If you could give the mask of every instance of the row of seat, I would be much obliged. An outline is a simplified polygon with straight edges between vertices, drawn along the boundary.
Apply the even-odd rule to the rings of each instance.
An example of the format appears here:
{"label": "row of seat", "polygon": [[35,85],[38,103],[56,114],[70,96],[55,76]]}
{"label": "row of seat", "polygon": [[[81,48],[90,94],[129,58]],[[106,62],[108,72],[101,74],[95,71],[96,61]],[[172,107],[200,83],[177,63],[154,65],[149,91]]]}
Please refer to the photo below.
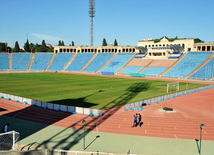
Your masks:
{"label": "row of seat", "polygon": [[[120,69],[126,64],[126,66],[120,72],[127,74],[133,73],[137,73],[142,70],[144,71],[140,72],[146,75],[158,76],[171,66],[178,60],[174,59],[155,60],[147,59],[130,59],[135,55],[132,53],[119,53],[99,72],[111,72],[115,73]],[[96,72],[100,69],[113,57],[114,53],[99,53],[96,55],[93,53],[78,53],[74,59],[71,63],[64,71],[80,71],[89,61],[93,56],[93,60],[89,63],[87,67],[83,69],[83,72]],[[176,64],[173,68],[163,75],[167,77],[185,77],[194,70],[210,56],[213,52],[189,52],[182,60]],[[32,54],[28,53],[12,53],[12,70],[26,70],[28,69]],[[74,55],[73,53],[57,53],[53,61],[48,69],[50,71],[61,71],[68,63]],[[45,70],[54,54],[50,53],[36,53],[31,66],[30,70]],[[189,78],[204,79],[211,79],[214,75],[214,62],[213,58],[203,67],[197,72]],[[9,70],[9,54],[0,54],[0,70]]]}

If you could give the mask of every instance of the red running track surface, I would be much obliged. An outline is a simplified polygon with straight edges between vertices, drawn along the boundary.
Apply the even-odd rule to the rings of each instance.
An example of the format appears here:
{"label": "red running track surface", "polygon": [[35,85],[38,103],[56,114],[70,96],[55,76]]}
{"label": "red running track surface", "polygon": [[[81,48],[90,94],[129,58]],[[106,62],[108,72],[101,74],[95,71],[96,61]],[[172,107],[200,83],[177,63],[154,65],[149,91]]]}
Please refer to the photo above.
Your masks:
{"label": "red running track surface", "polygon": [[[200,124],[205,124],[205,127],[202,131],[204,140],[214,140],[214,101],[213,103],[214,95],[214,88],[210,89],[188,94],[180,97],[172,98],[169,100],[162,101],[158,103],[153,103],[150,105],[144,106],[144,110],[139,111],[142,116],[142,124],[141,128],[137,127],[132,128],[133,116],[136,112],[131,110],[127,111],[124,110],[124,107],[121,107],[103,111],[103,116],[101,117],[96,116],[90,117],[88,115],[78,114],[71,115],[70,113],[66,112],[58,112],[53,110],[45,109],[38,107],[33,107],[29,105],[26,105],[12,101],[8,101],[5,99],[0,99],[0,115],[3,115],[15,118],[34,122],[63,127],[77,129],[83,129],[82,120],[85,119],[87,123],[86,124],[86,130],[119,134],[132,135],[152,137],[157,137],[179,139],[199,139],[200,129]],[[163,107],[168,107],[173,108],[174,112],[168,112],[162,111]]]}

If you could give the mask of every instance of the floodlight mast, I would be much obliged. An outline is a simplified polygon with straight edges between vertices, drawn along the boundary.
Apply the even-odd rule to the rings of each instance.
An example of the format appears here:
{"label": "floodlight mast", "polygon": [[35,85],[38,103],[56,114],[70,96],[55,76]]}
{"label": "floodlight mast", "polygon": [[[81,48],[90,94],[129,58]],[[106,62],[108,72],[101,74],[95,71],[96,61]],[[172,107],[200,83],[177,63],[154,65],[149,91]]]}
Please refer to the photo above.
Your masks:
{"label": "floodlight mast", "polygon": [[89,0],[89,17],[91,17],[91,21],[90,19],[91,24],[90,27],[91,25],[90,32],[90,36],[91,42],[90,40],[90,45],[93,46],[93,19],[95,16],[95,0]]}

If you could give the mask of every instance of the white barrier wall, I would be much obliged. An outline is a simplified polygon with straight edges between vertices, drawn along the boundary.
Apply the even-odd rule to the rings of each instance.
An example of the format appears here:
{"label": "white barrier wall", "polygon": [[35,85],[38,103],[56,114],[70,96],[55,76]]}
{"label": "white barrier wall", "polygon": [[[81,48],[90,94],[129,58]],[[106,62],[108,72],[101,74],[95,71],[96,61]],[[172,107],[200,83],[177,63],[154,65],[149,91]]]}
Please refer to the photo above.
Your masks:
{"label": "white barrier wall", "polygon": [[67,112],[68,110],[68,106],[64,105],[60,105],[61,112],[62,111],[63,111]]}
{"label": "white barrier wall", "polygon": [[[90,114],[94,114],[96,116],[102,116],[102,110],[96,109],[92,109],[80,107],[78,107],[63,105],[56,104],[45,102],[39,101],[26,98],[21,97],[8,94],[2,93],[0,93],[0,96],[3,96],[5,99],[10,98],[15,101],[16,100],[18,100],[20,102],[27,102],[27,104],[35,105],[39,107],[48,107],[48,109],[53,109],[55,110],[60,109],[61,111],[70,112],[76,112],[81,114],[85,114],[89,115]],[[134,104],[133,105],[134,107]]]}
{"label": "white barrier wall", "polygon": [[83,110],[83,114],[87,114],[88,115],[93,113],[93,110],[88,108],[84,108]]}
{"label": "white barrier wall", "polygon": [[83,108],[81,107],[76,107],[76,112],[82,114],[84,114]]}
{"label": "white barrier wall", "polygon": [[48,110],[49,109],[54,109],[54,105],[51,103],[47,103]]}
{"label": "white barrier wall", "polygon": [[76,111],[76,107],[72,106],[68,106],[68,112],[75,112]]}
{"label": "white barrier wall", "polygon": [[58,104],[53,104],[54,106],[54,110],[60,109],[60,105]]}

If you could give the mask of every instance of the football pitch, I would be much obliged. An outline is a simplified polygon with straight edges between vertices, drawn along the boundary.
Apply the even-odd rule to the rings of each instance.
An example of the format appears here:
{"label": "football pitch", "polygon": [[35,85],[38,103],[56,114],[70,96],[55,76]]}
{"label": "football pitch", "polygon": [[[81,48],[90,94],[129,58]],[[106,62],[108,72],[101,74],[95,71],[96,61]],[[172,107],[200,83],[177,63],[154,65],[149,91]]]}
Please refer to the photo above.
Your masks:
{"label": "football pitch", "polygon": [[[140,79],[123,78],[107,77],[103,76],[83,75],[72,74],[50,73],[15,73],[11,74],[0,74],[0,92],[11,94],[24,97],[51,103],[68,105],[81,107],[101,109],[108,109],[124,105],[130,103],[164,95],[166,94],[167,86],[168,81],[160,81]],[[186,83],[180,82],[180,91],[184,90],[188,87],[190,89],[200,87],[205,85],[202,84],[190,83]],[[176,89],[173,89],[168,92],[170,93],[174,93]]]}

